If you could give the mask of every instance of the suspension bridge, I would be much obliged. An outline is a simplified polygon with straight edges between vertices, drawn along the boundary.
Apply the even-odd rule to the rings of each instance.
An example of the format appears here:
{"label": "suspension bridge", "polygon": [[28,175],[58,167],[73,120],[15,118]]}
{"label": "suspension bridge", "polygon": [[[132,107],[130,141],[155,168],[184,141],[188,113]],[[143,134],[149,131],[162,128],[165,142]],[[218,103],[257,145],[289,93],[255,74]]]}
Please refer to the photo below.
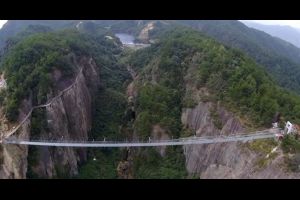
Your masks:
{"label": "suspension bridge", "polygon": [[[12,136],[25,122],[31,115],[34,110],[40,108],[44,108],[50,106],[56,100],[69,90],[78,82],[78,78],[84,68],[81,68],[74,81],[70,86],[63,90],[56,96],[44,104],[32,107],[31,109],[20,123],[16,126],[2,134],[2,140],[0,137],[0,144],[12,144],[23,145],[44,146],[67,147],[145,147],[166,146],[187,145],[220,143],[229,142],[237,142],[239,141],[244,142],[253,140],[262,139],[275,138],[277,134],[282,131],[279,129],[269,129],[262,131],[258,131],[250,133],[245,134],[243,133],[231,135],[212,136],[190,137],[181,138],[177,139],[161,140],[151,140],[151,138],[147,141],[87,141],[55,140],[29,140],[19,139],[13,136]],[[91,64],[92,60],[90,58],[89,63]]]}
{"label": "suspension bridge", "polygon": [[214,136],[190,137],[176,139],[164,140],[151,140],[151,138],[147,141],[122,141],[124,142],[116,141],[86,141],[56,140],[23,140],[17,139],[13,137],[7,138],[2,141],[2,143],[7,144],[27,145],[40,146],[70,147],[146,147],[169,146],[183,145],[208,144],[216,143],[233,142],[239,142],[237,141],[245,142],[253,140],[261,139],[276,138],[276,133],[280,132],[280,129],[266,129],[268,130],[254,132],[249,134],[243,134]]}

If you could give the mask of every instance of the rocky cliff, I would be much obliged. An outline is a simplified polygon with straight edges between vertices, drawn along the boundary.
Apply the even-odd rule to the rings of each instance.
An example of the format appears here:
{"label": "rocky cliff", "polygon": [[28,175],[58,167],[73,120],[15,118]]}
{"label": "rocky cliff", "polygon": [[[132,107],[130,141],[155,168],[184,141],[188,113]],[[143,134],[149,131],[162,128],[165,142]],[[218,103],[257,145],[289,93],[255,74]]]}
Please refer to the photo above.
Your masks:
{"label": "rocky cliff", "polygon": [[149,22],[149,23],[145,25],[145,26],[141,31],[138,36],[138,39],[142,41],[143,42],[148,42],[149,40],[149,30],[150,32],[153,28],[154,30],[154,24],[156,23],[152,22]]}
{"label": "rocky cliff", "polygon": [[[192,145],[183,146],[186,159],[186,167],[189,174],[198,176],[201,178],[256,178],[299,178],[300,174],[289,172],[285,166],[284,156],[280,148],[276,148],[278,143],[270,141],[257,141],[244,143],[236,142],[214,144]],[[195,108],[184,108],[182,114],[182,123],[186,126],[195,131],[197,136],[214,135],[225,135],[239,133],[245,129],[242,123],[234,114],[227,111],[224,107],[208,102],[200,102]],[[212,108],[215,107],[215,111],[221,122],[221,127],[217,128],[212,117]],[[259,151],[255,148],[256,143],[264,145],[265,149]],[[271,153],[272,149],[275,152]]]}
{"label": "rocky cliff", "polygon": [[[82,57],[80,58],[76,57],[73,59],[73,64],[77,70],[77,78],[73,77],[68,80],[64,79],[58,69],[53,72],[53,78],[56,82],[56,87],[48,95],[48,99],[53,98],[57,92],[62,90],[70,86],[70,84],[74,84],[70,89],[66,91],[59,97],[55,99],[51,105],[45,108],[46,112],[46,118],[48,127],[47,131],[43,130],[38,137],[42,139],[88,140],[88,133],[91,128],[91,124],[93,97],[100,83],[99,76],[98,67],[92,58]],[[78,174],[78,165],[86,159],[86,151],[83,149],[67,148],[45,147],[34,147],[34,158],[30,158],[35,160],[34,164],[31,163],[31,173],[36,177],[45,177],[49,178],[66,176],[70,177]],[[4,145],[2,151],[3,155],[2,164],[2,169],[0,169],[0,174],[1,178],[26,178],[27,168],[27,161],[28,147],[19,145]],[[30,128],[31,124],[31,119],[29,118],[14,136],[18,138],[31,138]],[[32,105],[30,101],[27,101],[26,107],[24,102],[20,109],[20,119],[31,109]]]}

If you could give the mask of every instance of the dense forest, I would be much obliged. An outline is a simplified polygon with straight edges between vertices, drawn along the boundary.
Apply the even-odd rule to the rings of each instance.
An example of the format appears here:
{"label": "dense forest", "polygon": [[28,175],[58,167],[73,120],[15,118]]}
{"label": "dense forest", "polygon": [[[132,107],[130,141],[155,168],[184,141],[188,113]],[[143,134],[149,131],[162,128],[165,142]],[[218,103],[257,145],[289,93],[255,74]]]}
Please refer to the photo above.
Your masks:
{"label": "dense forest", "polygon": [[241,50],[260,64],[267,70],[281,86],[294,91],[299,94],[300,88],[300,49],[287,42],[269,35],[261,31],[250,28],[238,21],[226,20],[178,20],[177,22],[183,25],[194,28],[222,43],[231,47],[236,48]]}
{"label": "dense forest", "polygon": [[[162,29],[168,29],[180,25],[191,27],[224,44],[241,50],[254,59],[257,63],[261,64],[274,79],[278,83],[283,87],[293,91],[299,94],[300,88],[300,49],[287,42],[269,35],[263,32],[248,27],[238,21],[232,20],[152,20],[155,24],[155,28],[149,32],[150,39],[156,38]],[[4,46],[6,40],[20,32],[24,31],[28,25],[38,25],[47,26],[55,30],[69,28],[74,28],[81,23],[79,20],[62,20],[58,21],[50,20],[30,20],[20,21],[16,20],[14,21],[9,21],[0,32],[0,51]],[[135,36],[138,36],[140,32],[150,20],[91,20],[82,22],[90,22],[104,29],[109,30],[115,33],[120,32],[130,33]]]}
{"label": "dense forest", "polygon": [[[267,73],[264,69],[240,51],[226,47],[194,31],[187,29],[178,28],[167,32],[161,36],[161,41],[148,49],[145,49],[135,53],[131,60],[131,64],[137,69],[141,66],[147,66],[143,69],[146,78],[150,72],[149,68],[156,71],[157,77],[156,84],[144,84],[141,88],[138,99],[138,109],[142,110],[137,120],[138,126],[143,134],[147,129],[147,123],[154,122],[152,123],[172,124],[172,127],[168,126],[172,133],[176,133],[176,123],[180,109],[183,105],[182,101],[184,92],[183,83],[183,76],[190,65],[195,64],[191,62],[191,57],[197,53],[200,57],[195,65],[198,65],[198,72],[194,76],[193,83],[199,87],[205,86],[209,88],[218,100],[228,104],[231,108],[251,117],[254,122],[261,125],[270,125],[275,113],[278,112],[282,113],[286,120],[290,120],[299,123],[300,117],[300,99],[297,95],[287,91],[276,85],[275,81]],[[145,55],[149,55],[146,60]],[[169,115],[174,117],[169,118]]]}
{"label": "dense forest", "polygon": [[[245,41],[245,34],[234,35],[246,27],[224,21],[211,22],[212,26],[205,22],[175,21],[157,21],[157,28],[150,31],[150,39],[156,39],[152,46],[137,50],[129,50],[121,45],[120,41],[114,36],[113,32],[123,31],[137,36],[147,21],[121,21],[109,20],[105,22],[85,22],[78,28],[74,28],[78,21],[69,21],[51,26],[33,25],[7,40],[0,68],[7,81],[7,89],[0,92],[0,102],[6,113],[7,118],[11,121],[17,121],[18,109],[23,99],[32,97],[33,105],[43,104],[48,101],[50,91],[54,96],[58,91],[52,77],[53,70],[58,69],[63,73],[63,78],[74,78],[79,69],[73,64],[72,59],[85,56],[93,58],[99,67],[101,85],[94,97],[92,128],[89,134],[89,140],[101,140],[105,138],[112,140],[121,140],[132,139],[134,133],[141,140],[146,140],[153,135],[153,126],[158,125],[169,138],[176,138],[190,136],[181,121],[182,109],[195,107],[199,102],[194,99],[187,89],[187,83],[199,88],[208,88],[210,95],[209,100],[201,99],[203,101],[219,102],[238,116],[247,116],[255,126],[269,127],[276,113],[281,113],[281,122],[289,120],[295,123],[300,123],[300,97],[296,92],[300,87],[300,69],[297,58],[291,59],[298,50],[293,47],[289,47],[278,50],[283,45],[282,41],[262,48],[259,41],[263,40],[270,45],[273,40],[256,31],[248,35]],[[167,147],[163,157],[156,148],[138,148],[128,153],[128,149],[89,149],[87,162],[79,165],[79,174],[75,178],[120,178],[117,169],[120,162],[132,158],[131,172],[134,178],[184,178],[189,177],[185,168],[185,159],[182,147]],[[38,138],[42,128],[47,130],[45,111],[32,113],[31,136]],[[134,100],[135,116],[132,120],[128,114],[130,105],[126,95],[127,85],[132,82],[136,85],[137,96]],[[286,152],[292,151],[299,152],[299,144],[288,137],[282,145]],[[37,162],[34,148],[29,148],[28,164],[33,165]],[[134,81],[127,69],[128,65],[132,67],[138,75]],[[30,179],[36,177],[29,166],[27,175]],[[202,32],[186,27],[188,25],[198,29]],[[64,30],[57,30],[63,27],[69,27]],[[297,149],[288,149],[291,145]],[[65,176],[58,173],[58,178]],[[214,25],[221,25],[218,29]],[[192,74],[190,68],[195,69]]]}
{"label": "dense forest", "polygon": [[109,65],[113,62],[113,55],[121,51],[114,43],[104,37],[104,32],[98,31],[90,35],[88,28],[86,33],[82,33],[73,29],[54,32],[50,32],[47,28],[33,26],[11,39],[11,44],[6,53],[1,63],[1,69],[7,78],[8,90],[2,91],[6,93],[1,95],[2,103],[5,107],[7,112],[7,118],[12,121],[16,120],[18,113],[18,108],[21,100],[27,97],[31,92],[33,95],[33,104],[36,105],[47,102],[47,94],[54,84],[51,79],[51,72],[56,68],[62,71],[64,77],[73,76],[77,70],[75,66],[71,65],[72,55],[79,56],[93,56],[98,63]]}

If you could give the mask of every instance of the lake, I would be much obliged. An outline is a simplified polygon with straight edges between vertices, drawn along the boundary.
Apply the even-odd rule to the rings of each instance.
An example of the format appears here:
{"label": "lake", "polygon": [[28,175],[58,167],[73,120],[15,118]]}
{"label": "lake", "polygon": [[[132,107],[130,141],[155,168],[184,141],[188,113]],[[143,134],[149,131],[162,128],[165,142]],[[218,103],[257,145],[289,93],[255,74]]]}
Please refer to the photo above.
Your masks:
{"label": "lake", "polygon": [[133,35],[128,34],[124,33],[116,33],[115,36],[118,37],[123,45],[124,46],[135,49],[136,50],[142,48],[144,48],[150,46],[150,44],[139,43],[135,43],[134,40],[135,39]]}
{"label": "lake", "polygon": [[122,33],[118,33],[114,35],[117,35],[115,36],[119,38],[123,45],[129,45],[127,44],[132,45],[134,44],[134,36],[128,34]]}

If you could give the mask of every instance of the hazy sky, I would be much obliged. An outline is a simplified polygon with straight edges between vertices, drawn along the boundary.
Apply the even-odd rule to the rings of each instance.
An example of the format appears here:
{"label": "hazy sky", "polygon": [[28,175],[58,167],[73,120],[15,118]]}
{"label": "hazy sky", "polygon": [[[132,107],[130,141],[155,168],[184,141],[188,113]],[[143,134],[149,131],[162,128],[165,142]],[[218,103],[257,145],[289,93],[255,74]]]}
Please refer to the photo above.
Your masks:
{"label": "hazy sky", "polygon": [[0,20],[0,29],[1,29],[3,25],[8,21],[6,20]]}
{"label": "hazy sky", "polygon": [[300,29],[300,20],[239,20],[242,21],[251,21],[257,23],[268,25],[286,25],[296,28]]}
{"label": "hazy sky", "polygon": [[[300,20],[239,20],[242,21],[252,21],[258,23],[269,25],[288,25],[293,27],[298,28],[300,29]],[[8,21],[6,20],[0,20],[0,28],[2,28],[3,24],[4,24]]]}

